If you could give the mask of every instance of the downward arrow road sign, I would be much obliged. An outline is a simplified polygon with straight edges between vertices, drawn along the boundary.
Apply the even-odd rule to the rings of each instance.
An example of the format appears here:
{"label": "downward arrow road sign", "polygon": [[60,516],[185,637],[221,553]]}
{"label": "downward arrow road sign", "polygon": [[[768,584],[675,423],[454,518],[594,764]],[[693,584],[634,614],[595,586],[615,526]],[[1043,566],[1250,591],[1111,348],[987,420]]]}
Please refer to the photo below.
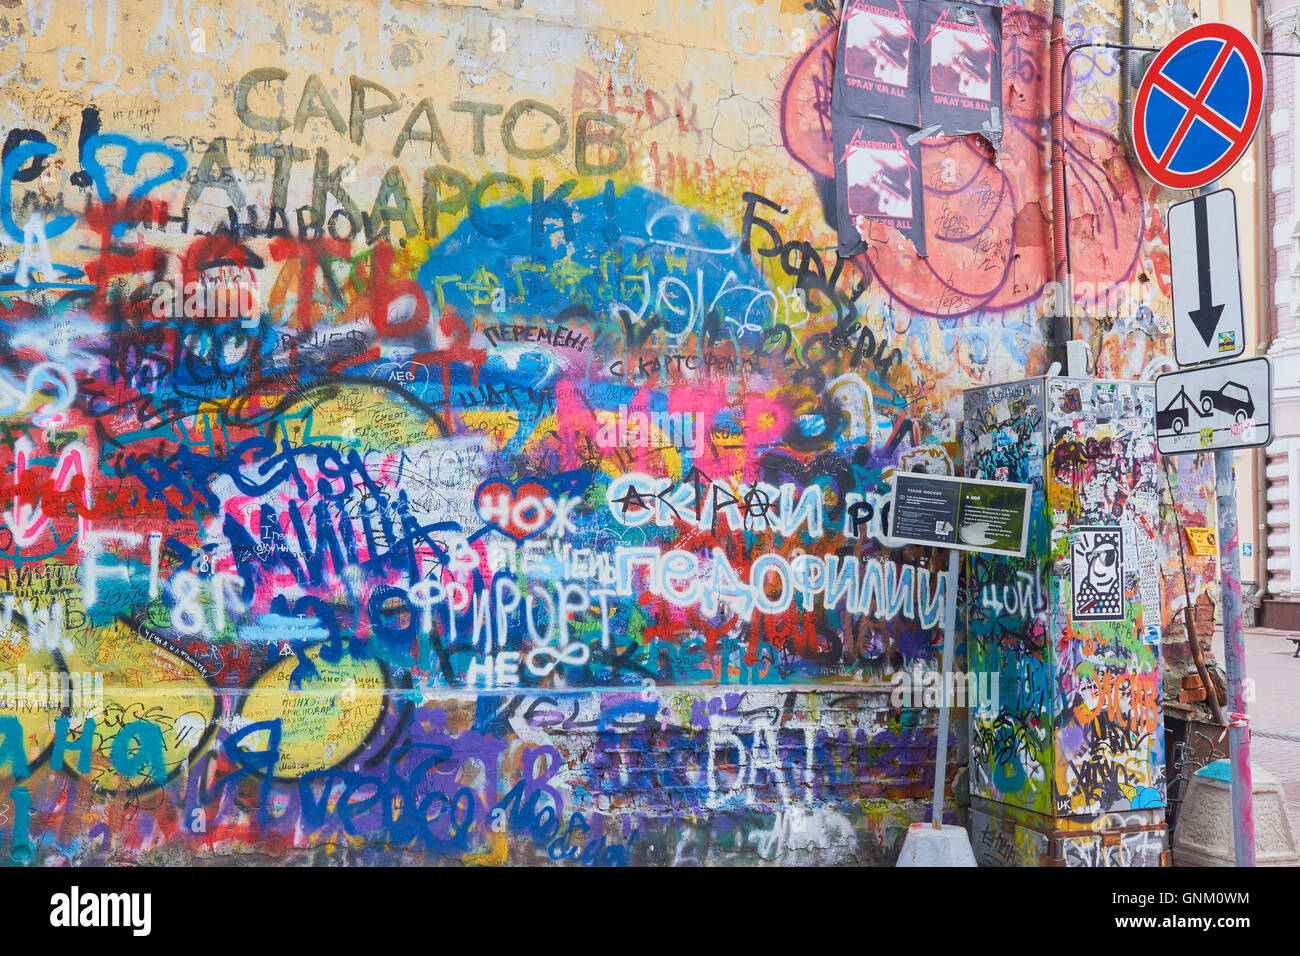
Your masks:
{"label": "downward arrow road sign", "polygon": [[1222,189],[1170,206],[1168,217],[1174,328],[1174,354],[1178,365],[1185,367],[1231,359],[1244,353],[1245,334],[1235,196],[1231,189]]}
{"label": "downward arrow road sign", "polygon": [[1196,252],[1199,294],[1199,307],[1189,312],[1190,319],[1207,347],[1211,346],[1224,306],[1213,304],[1208,204],[1206,197],[1202,195],[1193,200],[1196,241]]}

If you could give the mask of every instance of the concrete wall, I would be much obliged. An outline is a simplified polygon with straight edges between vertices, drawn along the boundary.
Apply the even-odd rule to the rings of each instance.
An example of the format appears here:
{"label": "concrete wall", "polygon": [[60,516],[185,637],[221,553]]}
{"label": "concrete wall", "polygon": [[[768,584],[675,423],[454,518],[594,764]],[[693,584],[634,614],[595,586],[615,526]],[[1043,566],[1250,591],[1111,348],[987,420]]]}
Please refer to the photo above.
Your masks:
{"label": "concrete wall", "polygon": [[[470,3],[41,2],[0,4],[0,118],[5,138],[3,217],[0,588],[5,596],[0,671],[30,687],[35,675],[72,672],[103,707],[9,706],[0,720],[0,859],[48,861],[455,862],[890,862],[933,785],[934,711],[893,707],[889,691],[904,668],[934,668],[945,586],[942,558],[882,540],[880,506],[894,468],[954,471],[963,388],[1043,372],[1051,255],[1046,2],[1006,8],[1003,68],[1006,140],[996,163],[979,142],[958,137],[924,146],[929,258],[881,227],[863,257],[838,261],[828,211],[832,4],[728,2],[530,3],[490,10]],[[1113,62],[1095,53],[1075,57],[1069,121],[1075,278],[1120,304],[1080,318],[1102,377],[1148,377],[1169,351],[1166,242],[1157,198],[1120,147]],[[1113,8],[1072,4],[1070,39],[1117,38]],[[1145,29],[1162,41],[1189,20],[1181,5],[1142,3]],[[1213,483],[1203,462],[1183,461],[1172,486],[1190,509]],[[1167,619],[1184,601],[1173,531],[1164,528]],[[954,724],[951,819],[963,818],[965,728]],[[206,289],[243,289],[250,307],[219,315]],[[1191,567],[1193,600],[1213,578]]]}

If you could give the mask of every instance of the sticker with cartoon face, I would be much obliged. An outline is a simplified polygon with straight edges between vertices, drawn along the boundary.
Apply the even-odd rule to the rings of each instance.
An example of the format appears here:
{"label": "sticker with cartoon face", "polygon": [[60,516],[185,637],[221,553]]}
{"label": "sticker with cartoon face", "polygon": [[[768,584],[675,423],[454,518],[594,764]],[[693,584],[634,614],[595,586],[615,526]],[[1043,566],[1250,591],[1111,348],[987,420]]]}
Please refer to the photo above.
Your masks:
{"label": "sticker with cartoon face", "polygon": [[1123,620],[1125,616],[1123,585],[1123,553],[1121,528],[1115,526],[1102,527],[1085,527],[1072,529],[1071,540],[1072,621],[1100,621]]}

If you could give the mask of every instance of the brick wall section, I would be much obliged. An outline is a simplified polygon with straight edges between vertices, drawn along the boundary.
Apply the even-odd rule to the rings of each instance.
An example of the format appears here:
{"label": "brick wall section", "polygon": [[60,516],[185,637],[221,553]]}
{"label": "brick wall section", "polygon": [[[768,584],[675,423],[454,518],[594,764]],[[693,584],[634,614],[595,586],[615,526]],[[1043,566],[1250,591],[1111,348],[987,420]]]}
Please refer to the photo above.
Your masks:
{"label": "brick wall section", "polygon": [[[150,823],[131,830],[132,840],[44,840],[34,848],[38,863],[151,864],[220,862],[301,864],[482,862],[524,864],[566,862],[608,865],[735,864],[892,865],[910,823],[926,819],[934,792],[936,710],[897,710],[886,692],[720,689],[634,693],[532,693],[436,696],[418,703],[393,697],[362,750],[338,766],[271,783],[241,774],[218,745],[209,746],[149,799]],[[102,818],[105,796],[45,766],[23,783],[34,796],[32,833]],[[950,732],[945,821],[965,823],[966,724],[957,711]]]}

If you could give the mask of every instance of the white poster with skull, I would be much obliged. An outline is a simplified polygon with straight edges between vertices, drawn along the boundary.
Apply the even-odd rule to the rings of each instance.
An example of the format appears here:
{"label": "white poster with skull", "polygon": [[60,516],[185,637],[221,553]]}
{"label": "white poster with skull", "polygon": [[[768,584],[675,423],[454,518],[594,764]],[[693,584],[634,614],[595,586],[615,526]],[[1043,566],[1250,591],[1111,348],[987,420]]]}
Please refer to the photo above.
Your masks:
{"label": "white poster with skull", "polygon": [[1071,529],[1072,620],[1077,621],[1115,621],[1125,619],[1124,595],[1122,529],[1117,526],[1083,527]]}

